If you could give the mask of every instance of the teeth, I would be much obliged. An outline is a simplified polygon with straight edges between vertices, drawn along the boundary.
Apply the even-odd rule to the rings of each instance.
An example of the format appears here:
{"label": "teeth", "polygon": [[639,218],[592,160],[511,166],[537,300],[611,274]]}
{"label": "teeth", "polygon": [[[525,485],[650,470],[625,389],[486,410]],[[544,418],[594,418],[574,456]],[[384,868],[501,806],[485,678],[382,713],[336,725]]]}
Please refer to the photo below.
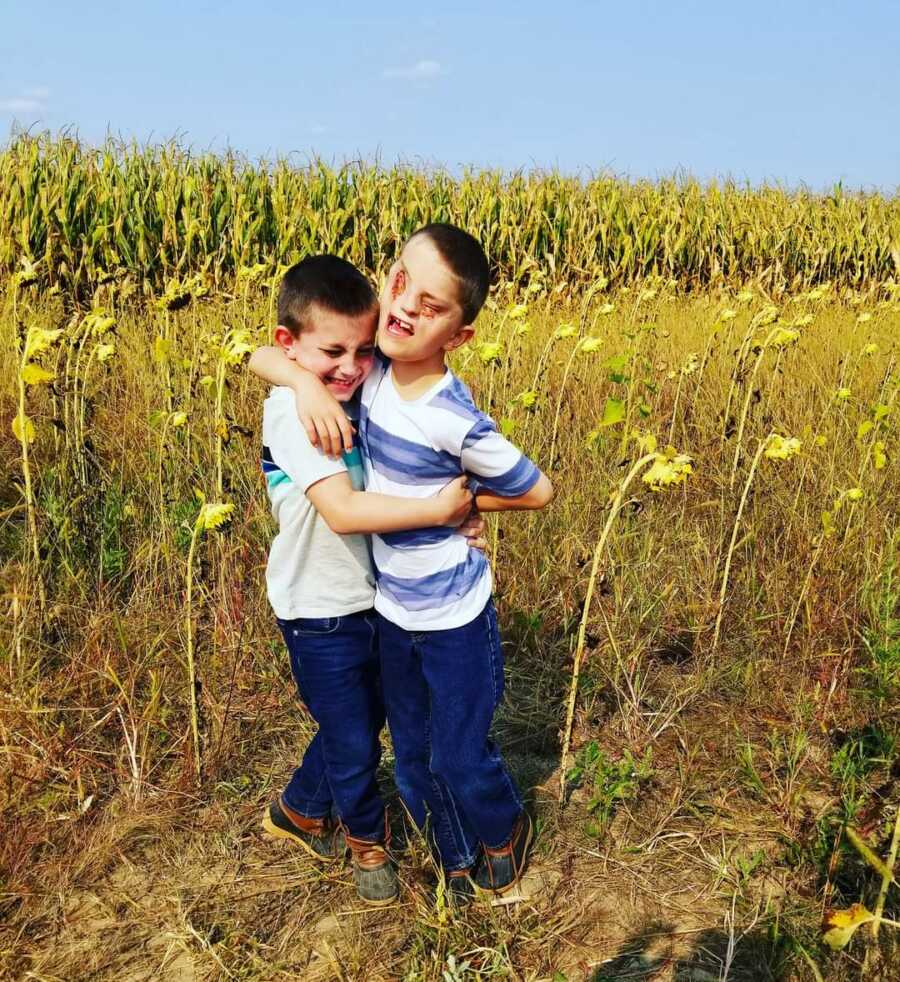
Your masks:
{"label": "teeth", "polygon": [[392,314],[389,323],[389,329],[393,329],[395,333],[399,331],[412,336],[414,331],[411,325]]}

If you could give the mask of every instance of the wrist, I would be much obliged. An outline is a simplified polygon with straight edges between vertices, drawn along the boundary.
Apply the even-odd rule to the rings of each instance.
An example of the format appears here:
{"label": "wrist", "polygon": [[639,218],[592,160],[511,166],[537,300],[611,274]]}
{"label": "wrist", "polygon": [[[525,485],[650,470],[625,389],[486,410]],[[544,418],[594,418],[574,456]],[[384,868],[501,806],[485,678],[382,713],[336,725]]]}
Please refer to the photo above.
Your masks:
{"label": "wrist", "polygon": [[453,517],[453,512],[447,504],[443,502],[439,496],[428,501],[428,520],[429,524],[442,526],[450,524]]}

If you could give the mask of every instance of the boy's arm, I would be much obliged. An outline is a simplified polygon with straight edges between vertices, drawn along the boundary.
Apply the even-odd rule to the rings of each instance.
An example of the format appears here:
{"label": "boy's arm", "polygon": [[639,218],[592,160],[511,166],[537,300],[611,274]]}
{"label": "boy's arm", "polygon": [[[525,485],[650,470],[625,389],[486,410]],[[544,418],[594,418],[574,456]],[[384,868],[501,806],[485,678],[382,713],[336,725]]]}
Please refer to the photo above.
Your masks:
{"label": "boy's arm", "polygon": [[475,493],[476,508],[484,513],[512,510],[536,510],[545,507],[553,497],[552,484],[531,460],[499,433],[493,420],[480,413],[479,417],[464,438],[460,457],[464,471],[472,475],[476,484]]}
{"label": "boy's arm", "polygon": [[527,491],[522,494],[514,496],[505,496],[483,489],[477,490],[475,496],[475,505],[479,512],[497,512],[511,510],[538,510],[544,508],[552,500],[554,492],[551,482],[541,471],[536,483]]}
{"label": "boy's arm", "polygon": [[465,476],[452,480],[437,496],[421,499],[397,497],[353,489],[348,474],[344,473],[324,478],[306,489],[307,497],[332,530],[338,534],[361,533],[383,533],[432,527],[438,525],[459,526],[471,512],[472,498]]}
{"label": "boy's arm", "polygon": [[331,394],[317,376],[302,367],[276,346],[263,346],[253,352],[247,365],[251,371],[272,385],[289,387],[294,390],[298,416],[313,446],[319,446],[326,455],[338,458],[343,450],[351,451],[353,447],[353,427],[340,404]]}

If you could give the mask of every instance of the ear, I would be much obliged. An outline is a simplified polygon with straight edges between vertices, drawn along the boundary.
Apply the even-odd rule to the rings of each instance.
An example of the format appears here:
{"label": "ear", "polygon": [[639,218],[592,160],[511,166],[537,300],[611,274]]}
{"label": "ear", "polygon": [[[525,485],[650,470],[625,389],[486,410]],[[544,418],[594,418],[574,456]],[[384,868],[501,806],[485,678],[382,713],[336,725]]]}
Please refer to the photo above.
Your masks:
{"label": "ear", "polygon": [[282,349],[289,358],[294,359],[295,357],[294,347],[296,339],[287,327],[279,325],[275,328],[273,337],[276,345]]}
{"label": "ear", "polygon": [[443,347],[445,351],[451,351],[456,349],[469,342],[474,335],[476,329],[471,325],[463,325],[458,330],[456,334],[446,342]]}

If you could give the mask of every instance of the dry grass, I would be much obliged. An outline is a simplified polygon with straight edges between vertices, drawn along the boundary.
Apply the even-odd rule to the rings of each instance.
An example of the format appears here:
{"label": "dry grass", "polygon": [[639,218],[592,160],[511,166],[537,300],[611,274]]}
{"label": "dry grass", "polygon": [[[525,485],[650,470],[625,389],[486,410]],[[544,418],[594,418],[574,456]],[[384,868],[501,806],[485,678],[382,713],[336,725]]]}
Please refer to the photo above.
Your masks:
{"label": "dry grass", "polygon": [[[684,300],[660,290],[650,297],[635,289],[563,309],[552,295],[532,293],[525,316],[513,315],[503,292],[480,324],[479,342],[500,341],[500,353],[473,346],[456,367],[535,460],[547,460],[558,406],[554,505],[543,514],[504,518],[494,558],[507,659],[507,699],[497,722],[497,737],[534,805],[539,831],[528,896],[518,903],[450,912],[434,892],[428,856],[415,839],[402,857],[402,902],[385,913],[360,909],[347,868],[324,871],[260,834],[261,808],[290,772],[312,724],[293,701],[289,674],[266,603],[262,573],[271,527],[257,461],[261,389],[222,352],[224,324],[263,339],[270,298],[208,299],[172,313],[128,304],[108,289],[96,299],[116,316],[116,329],[84,342],[82,360],[65,374],[76,328],[55,302],[20,290],[15,311],[24,326],[67,328],[41,360],[59,379],[25,392],[37,439],[30,447],[40,568],[33,562],[21,482],[21,447],[6,421],[0,434],[0,574],[6,613],[0,632],[0,816],[0,975],[30,979],[261,978],[347,979],[811,979],[811,960],[827,979],[877,978],[877,954],[863,930],[840,955],[821,947],[818,928],[823,908],[874,897],[878,883],[840,834],[847,819],[883,854],[898,798],[897,476],[895,347],[900,315],[886,290],[779,302],[782,322],[813,314],[797,345],[765,355],[751,395],[735,482],[730,471],[750,374],[738,371],[732,421],[723,418],[741,339],[769,300],[758,292],[742,306],[727,292]],[[573,747],[583,764],[592,741],[612,763],[650,751],[652,774],[610,808],[611,819],[597,830],[598,808],[612,792],[590,765],[562,811],[557,802],[560,730],[590,560],[609,498],[635,451],[623,424],[598,428],[607,399],[622,400],[630,423],[693,455],[696,473],[664,495],[634,485],[603,558],[576,707]],[[775,430],[805,441],[800,458],[761,465],[740,524],[718,650],[710,649],[724,556],[756,441]],[[236,505],[231,527],[200,539],[192,612],[185,609],[186,559],[199,488],[214,500],[218,451],[223,458],[223,498]],[[184,656],[187,617],[192,615],[201,683],[202,783],[193,769]],[[17,414],[12,296],[2,319],[2,419]],[[856,485],[865,496],[842,504],[820,549],[821,512]],[[570,357],[578,338],[597,335],[601,349]],[[210,384],[225,357],[221,415]],[[887,928],[880,935],[884,965],[898,952]],[[101,363],[87,351],[114,342],[116,354]],[[799,598],[799,615],[785,654],[785,630]],[[885,444],[886,467],[873,466],[875,441]],[[576,326],[574,337],[551,339],[565,321]],[[38,573],[48,599],[40,612]],[[388,743],[383,778],[391,786]]]}

